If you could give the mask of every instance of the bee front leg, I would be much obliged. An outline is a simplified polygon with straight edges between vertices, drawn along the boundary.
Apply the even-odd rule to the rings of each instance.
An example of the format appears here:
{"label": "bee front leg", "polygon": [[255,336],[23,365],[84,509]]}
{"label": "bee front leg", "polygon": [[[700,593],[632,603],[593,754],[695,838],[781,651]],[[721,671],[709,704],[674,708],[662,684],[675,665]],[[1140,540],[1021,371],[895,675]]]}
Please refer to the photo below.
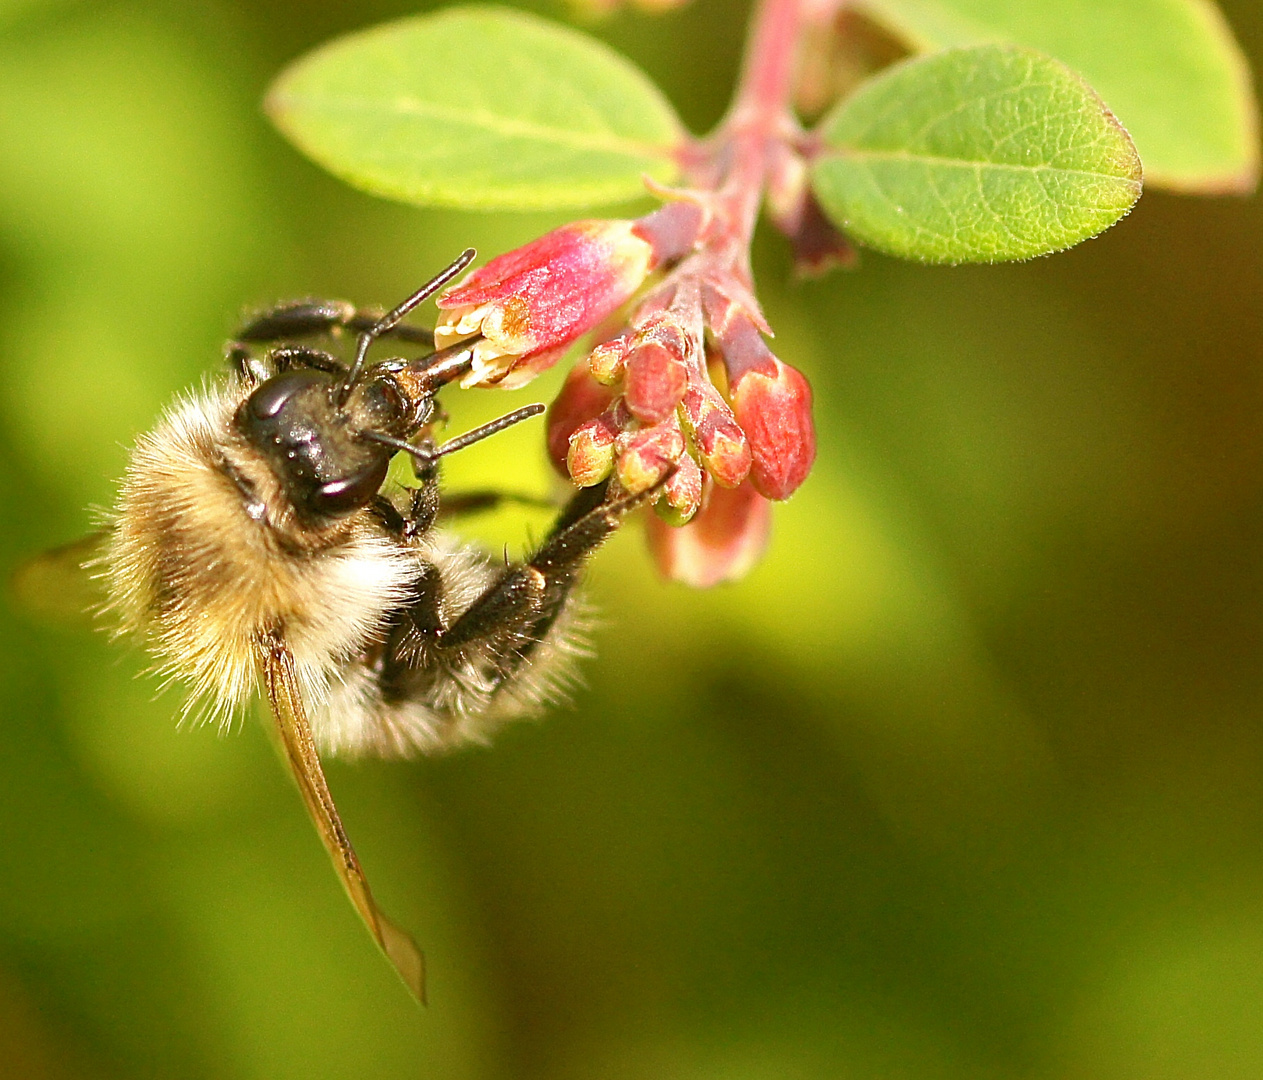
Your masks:
{"label": "bee front leg", "polygon": [[439,484],[439,469],[437,460],[423,464],[413,466],[420,486],[414,489],[410,505],[405,517],[404,536],[411,538],[424,534],[432,528],[439,517],[441,505],[441,498]]}

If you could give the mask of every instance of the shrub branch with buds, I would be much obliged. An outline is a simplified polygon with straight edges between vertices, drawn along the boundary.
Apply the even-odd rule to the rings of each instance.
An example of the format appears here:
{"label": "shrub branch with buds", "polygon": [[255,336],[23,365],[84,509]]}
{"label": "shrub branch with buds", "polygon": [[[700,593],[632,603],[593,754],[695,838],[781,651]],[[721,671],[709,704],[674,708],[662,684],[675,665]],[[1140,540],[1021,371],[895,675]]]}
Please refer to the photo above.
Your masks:
{"label": "shrub branch with buds", "polygon": [[[668,195],[664,207],[635,221],[584,221],[565,226],[490,262],[440,297],[436,343],[443,346],[476,337],[486,359],[477,359],[465,386],[522,385],[554,362],[577,337],[603,325],[608,333],[573,370],[549,412],[548,441],[556,467],[581,487],[613,479],[631,495],[660,486],[655,507],[660,518],[678,529],[711,509],[713,489],[751,488],[672,543],[654,542],[663,571],[694,584],[710,584],[745,571],[756,559],[768,532],[763,499],[787,499],[806,477],[816,454],[810,389],[805,377],[773,356],[763,340],[769,330],[753,296],[748,254],[753,214],[734,215],[734,194],[700,187]],[[610,327],[609,316],[628,302],[658,268],[663,276],[639,296],[620,326]],[[689,538],[706,533],[702,550],[690,551]],[[731,534],[732,543],[715,543],[716,532]]]}
{"label": "shrub branch with buds", "polygon": [[[654,507],[661,522],[681,533],[654,526],[650,543],[664,574],[695,585],[709,585],[744,573],[758,560],[769,531],[767,500],[786,500],[808,476],[817,451],[810,384],[801,373],[775,356],[764,341],[770,330],[756,299],[749,252],[759,205],[773,177],[786,210],[775,218],[795,235],[805,217],[799,204],[808,198],[801,156],[793,148],[802,136],[790,113],[796,45],[801,27],[799,0],[769,0],[760,9],[739,93],[728,117],[708,140],[687,140],[678,150],[684,187],[654,189],[666,204],[636,221],[580,221],[560,228],[521,248],[497,257],[440,296],[436,343],[442,346],[480,335],[479,355],[465,386],[521,386],[556,361],[575,339],[602,326],[606,334],[574,369],[548,413],[548,444],[557,469],[582,487],[613,479],[628,494],[661,488]],[[631,300],[656,269],[662,276],[638,297],[620,326],[611,327],[607,319]],[[829,241],[841,253],[849,249],[835,229]],[[798,190],[788,192],[792,163],[797,163]]]}
{"label": "shrub branch with buds", "polygon": [[[715,132],[694,138],[644,73],[589,37],[504,8],[456,8],[378,27],[327,45],[287,69],[269,94],[268,110],[286,135],[328,168],[369,191],[422,204],[495,210],[589,206],[632,198],[647,184],[663,205],[637,220],[578,220],[489,262],[440,297],[439,345],[474,340],[476,357],[465,386],[518,388],[552,365],[581,337],[594,337],[549,410],[547,444],[555,466],[580,487],[610,481],[629,492],[658,490],[650,544],[665,574],[703,586],[739,576],[756,563],[769,533],[769,503],[789,498],[810,473],[817,449],[808,379],[769,348],[771,333],[757,299],[749,249],[760,207],[792,244],[799,272],[813,274],[857,260],[852,241],[930,263],[991,262],[1051,253],[1099,233],[1128,212],[1142,188],[1139,143],[1158,182],[1187,191],[1249,190],[1257,169],[1253,100],[1214,95],[1219,85],[1242,86],[1230,37],[1210,21],[1188,22],[1171,4],[1151,3],[1146,32],[1164,43],[1163,76],[1183,89],[1156,104],[1128,91],[1147,86],[1152,58],[1133,48],[1097,48],[1113,30],[1108,6],[1029,0],[981,17],[972,5],[955,21],[953,0],[934,6],[891,0],[863,5],[869,22],[843,0],[757,0],[734,101]],[[1137,143],[1087,82],[1107,82]],[[1066,43],[1056,59],[1035,50],[1048,40]],[[1233,133],[1214,145],[1198,141],[1206,129]],[[665,11],[677,0],[642,0],[639,6]],[[619,0],[588,0],[593,12],[619,7]],[[795,109],[821,117],[807,130]]]}

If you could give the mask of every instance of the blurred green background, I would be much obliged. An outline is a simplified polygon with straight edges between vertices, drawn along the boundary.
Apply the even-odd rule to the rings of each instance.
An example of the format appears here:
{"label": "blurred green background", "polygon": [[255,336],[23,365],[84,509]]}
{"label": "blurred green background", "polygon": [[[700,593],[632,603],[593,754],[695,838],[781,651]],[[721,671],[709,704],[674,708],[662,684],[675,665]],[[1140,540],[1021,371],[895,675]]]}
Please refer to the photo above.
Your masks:
{"label": "blurred green background", "polygon": [[[771,554],[745,583],[701,594],[659,582],[632,527],[596,559],[590,587],[604,621],[574,707],[506,731],[493,748],[415,763],[332,764],[329,779],[380,899],[428,949],[432,1006],[417,1010],[356,919],[258,723],[232,736],[175,728],[179,691],[159,693],[140,653],[83,628],[47,626],[5,604],[0,643],[0,1076],[13,1077],[348,1078],[794,1080],[813,1078],[1148,1080],[1263,1077],[1263,209],[1258,201],[1180,198],[1150,191],[1124,223],[1071,253],[1007,268],[927,269],[867,254],[859,271],[796,285],[780,238],[760,237],[755,265],[780,355],[807,371],[816,388],[821,457],[809,484],[778,514]],[[257,103],[283,63],[327,37],[416,8],[396,3],[4,0],[0,19],[0,569],[89,528],[89,505],[108,505],[130,441],[174,394],[211,370],[242,306],[305,293],[393,303],[467,244],[497,253],[566,218],[421,212],[353,193],[305,161],[267,126]],[[622,13],[596,30],[655,76],[698,131],[718,119],[736,70],[746,7],[723,0],[657,19]],[[537,430],[517,429],[451,462],[449,485],[550,489]],[[476,536],[519,546],[547,520],[514,513],[471,524]],[[1263,57],[1263,10],[1249,0],[1223,4],[1250,56]],[[449,396],[455,430],[507,407],[504,394]],[[557,380],[511,398],[544,399]]]}

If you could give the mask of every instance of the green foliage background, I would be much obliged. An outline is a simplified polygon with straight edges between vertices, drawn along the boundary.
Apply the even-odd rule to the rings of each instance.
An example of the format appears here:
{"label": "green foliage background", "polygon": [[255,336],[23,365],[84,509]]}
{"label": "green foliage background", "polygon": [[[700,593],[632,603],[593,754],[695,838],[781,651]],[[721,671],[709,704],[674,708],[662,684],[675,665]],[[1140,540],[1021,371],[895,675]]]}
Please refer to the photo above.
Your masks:
{"label": "green foliage background", "polygon": [[[771,555],[746,583],[702,595],[659,583],[632,528],[598,557],[590,589],[604,621],[575,706],[505,733],[492,749],[410,764],[333,764],[331,782],[380,898],[428,947],[433,1006],[419,1014],[358,923],[257,723],[230,737],[173,727],[179,696],[135,675],[144,658],[89,631],[45,626],[5,605],[0,638],[0,1073],[15,1077],[347,1078],[1006,1078],[1111,1080],[1263,1076],[1263,213],[1257,200],[1197,200],[1149,192],[1121,226],[1067,254],[1014,266],[937,270],[867,255],[859,272],[795,285],[779,238],[760,239],[756,268],[780,353],[814,380],[822,447],[815,475],[778,517]],[[421,212],[355,194],[302,159],[267,126],[257,103],[281,64],[332,35],[415,9],[391,2],[8,2],[0,5],[0,553],[4,567],[89,528],[88,504],[108,504],[129,443],[173,394],[211,370],[242,303],[312,293],[392,303],[468,243],[494,254],[566,218]],[[736,70],[745,7],[703,0],[662,20],[622,14],[596,31],[651,72],[697,130],[718,119]],[[549,489],[535,431],[515,431],[451,463],[450,484]],[[449,398],[455,430],[548,390]],[[1222,4],[1256,65],[1263,50],[1263,11],[1246,0]],[[476,523],[479,537],[518,544],[545,521],[512,515]]]}

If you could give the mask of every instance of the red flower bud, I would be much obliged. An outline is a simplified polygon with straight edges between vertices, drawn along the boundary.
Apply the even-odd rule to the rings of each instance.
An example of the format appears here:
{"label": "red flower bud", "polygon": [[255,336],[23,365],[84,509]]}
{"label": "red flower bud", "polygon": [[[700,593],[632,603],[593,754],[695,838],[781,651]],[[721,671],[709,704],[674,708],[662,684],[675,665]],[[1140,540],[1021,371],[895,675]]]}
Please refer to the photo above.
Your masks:
{"label": "red flower bud", "polygon": [[669,525],[676,527],[684,525],[696,514],[701,504],[703,493],[703,475],[701,469],[688,453],[681,456],[674,471],[663,485],[663,493],[655,505],[659,517]]}
{"label": "red flower bud", "polygon": [[482,340],[475,345],[473,368],[462,382],[464,386],[509,385],[508,376],[521,366],[523,374],[512,382],[518,386],[543,368],[528,361],[544,354],[554,361],[560,349],[593,328],[634,294],[655,262],[653,245],[635,231],[636,222],[621,220],[587,220],[563,226],[518,249],[499,256],[441,295],[437,304],[443,313],[435,330],[435,343],[440,348],[481,334]]}
{"label": "red flower bud", "polygon": [[546,423],[548,454],[555,468],[564,476],[569,472],[567,462],[571,436],[584,423],[598,416],[608,408],[613,396],[613,391],[597,383],[590,375],[585,364],[579,363],[571,370],[560,392],[549,406]]}
{"label": "red flower bud", "polygon": [[617,442],[617,470],[619,481],[629,494],[637,494],[653,487],[669,474],[685,450],[685,440],[677,424],[670,421],[619,435]]}
{"label": "red flower bud", "polygon": [[707,587],[744,576],[757,562],[766,546],[770,530],[770,504],[747,482],[734,490],[711,487],[704,506],[688,524],[677,529],[657,518],[649,520],[649,544],[660,572],[668,578],[696,587]]}
{"label": "red flower bud", "polygon": [[771,371],[766,371],[764,364],[735,376],[730,392],[736,418],[748,440],[753,457],[751,480],[759,492],[767,498],[779,500],[787,499],[807,477],[815,458],[816,446],[810,385],[802,374],[769,354]]}
{"label": "red flower bud", "polygon": [[628,408],[637,419],[648,424],[658,423],[670,417],[684,395],[688,384],[687,370],[683,359],[671,349],[656,341],[650,340],[636,346],[628,355],[625,362],[624,397]]}

